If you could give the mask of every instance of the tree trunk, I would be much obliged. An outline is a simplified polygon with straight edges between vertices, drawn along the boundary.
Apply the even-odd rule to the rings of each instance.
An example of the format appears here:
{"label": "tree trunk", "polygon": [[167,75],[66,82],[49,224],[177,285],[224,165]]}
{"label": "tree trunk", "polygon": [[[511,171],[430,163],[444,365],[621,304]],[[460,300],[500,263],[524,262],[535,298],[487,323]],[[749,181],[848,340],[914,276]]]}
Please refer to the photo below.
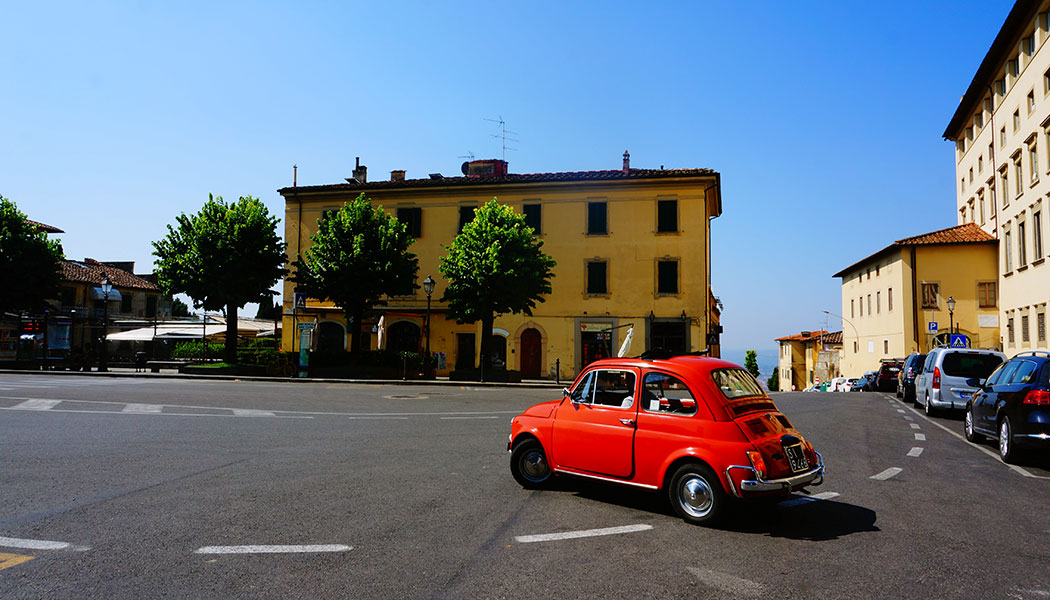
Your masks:
{"label": "tree trunk", "polygon": [[363,308],[359,306],[354,306],[348,313],[348,324],[347,326],[350,331],[350,354],[355,357],[360,354],[361,340],[360,342],[361,328],[361,321],[363,317]]}
{"label": "tree trunk", "polygon": [[494,314],[490,311],[485,314],[482,318],[481,345],[480,351],[479,366],[483,371],[491,368],[491,362],[489,359],[489,355],[491,348],[490,340],[492,336],[494,321]]}
{"label": "tree trunk", "polygon": [[227,323],[224,350],[224,361],[228,364],[235,364],[237,361],[237,339],[238,327],[237,306],[232,303],[227,305]]}

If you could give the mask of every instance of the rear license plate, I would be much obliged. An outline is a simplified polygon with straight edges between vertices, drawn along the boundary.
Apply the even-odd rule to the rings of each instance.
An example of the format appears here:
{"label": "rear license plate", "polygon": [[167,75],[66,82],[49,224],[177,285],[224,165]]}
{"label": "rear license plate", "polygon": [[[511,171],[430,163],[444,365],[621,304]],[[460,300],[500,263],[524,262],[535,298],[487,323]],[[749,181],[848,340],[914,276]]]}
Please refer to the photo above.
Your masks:
{"label": "rear license plate", "polygon": [[792,473],[806,470],[809,466],[808,461],[802,449],[801,445],[793,445],[784,448]]}

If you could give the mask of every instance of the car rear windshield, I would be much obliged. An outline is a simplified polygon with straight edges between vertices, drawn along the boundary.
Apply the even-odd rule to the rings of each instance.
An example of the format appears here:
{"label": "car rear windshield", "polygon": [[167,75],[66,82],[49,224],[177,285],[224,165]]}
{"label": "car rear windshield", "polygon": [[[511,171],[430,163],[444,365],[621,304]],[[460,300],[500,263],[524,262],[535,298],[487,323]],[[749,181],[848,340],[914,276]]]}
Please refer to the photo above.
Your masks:
{"label": "car rear windshield", "polygon": [[765,395],[761,386],[749,372],[743,369],[718,369],[710,373],[716,385],[727,399],[733,399],[749,397],[761,397]]}
{"label": "car rear windshield", "polygon": [[958,352],[950,352],[944,355],[942,366],[945,376],[986,379],[1004,360],[997,355]]}

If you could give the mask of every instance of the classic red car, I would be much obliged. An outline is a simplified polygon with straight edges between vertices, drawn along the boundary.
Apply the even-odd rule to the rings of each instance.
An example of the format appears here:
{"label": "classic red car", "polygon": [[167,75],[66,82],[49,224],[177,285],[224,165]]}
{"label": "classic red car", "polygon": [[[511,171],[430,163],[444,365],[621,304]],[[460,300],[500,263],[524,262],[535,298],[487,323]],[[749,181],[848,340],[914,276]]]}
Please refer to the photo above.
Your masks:
{"label": "classic red car", "polygon": [[589,364],[561,399],[535,405],[512,419],[509,447],[513,477],[525,488],[543,488],[555,475],[572,475],[666,492],[674,511],[687,522],[710,525],[721,517],[730,498],[785,496],[804,487],[823,483],[823,459],[782,414],[752,375],[735,364],[717,359],[691,355],[662,358],[606,359]]}

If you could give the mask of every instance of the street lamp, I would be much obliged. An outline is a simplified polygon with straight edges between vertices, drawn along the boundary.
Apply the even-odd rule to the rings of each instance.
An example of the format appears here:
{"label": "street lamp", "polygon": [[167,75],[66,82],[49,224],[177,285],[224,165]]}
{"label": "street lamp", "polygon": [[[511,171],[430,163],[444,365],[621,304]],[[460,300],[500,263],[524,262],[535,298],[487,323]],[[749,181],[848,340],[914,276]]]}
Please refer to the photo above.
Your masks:
{"label": "street lamp", "polygon": [[104,322],[102,339],[101,358],[100,365],[97,371],[104,372],[108,371],[107,364],[108,355],[107,348],[108,344],[107,340],[108,332],[108,303],[109,295],[112,290],[112,285],[107,276],[103,274],[101,285],[104,297],[104,305],[103,310]]}
{"label": "street lamp", "polygon": [[956,303],[953,297],[949,296],[946,302],[946,305],[949,311],[950,321],[949,333],[951,334],[955,333],[953,319],[953,314]]}
{"label": "street lamp", "polygon": [[430,369],[429,364],[431,356],[430,347],[430,327],[431,305],[431,297],[435,289],[436,283],[429,274],[423,282],[423,287],[427,297],[426,328],[426,341],[424,363],[424,376],[430,378]]}

